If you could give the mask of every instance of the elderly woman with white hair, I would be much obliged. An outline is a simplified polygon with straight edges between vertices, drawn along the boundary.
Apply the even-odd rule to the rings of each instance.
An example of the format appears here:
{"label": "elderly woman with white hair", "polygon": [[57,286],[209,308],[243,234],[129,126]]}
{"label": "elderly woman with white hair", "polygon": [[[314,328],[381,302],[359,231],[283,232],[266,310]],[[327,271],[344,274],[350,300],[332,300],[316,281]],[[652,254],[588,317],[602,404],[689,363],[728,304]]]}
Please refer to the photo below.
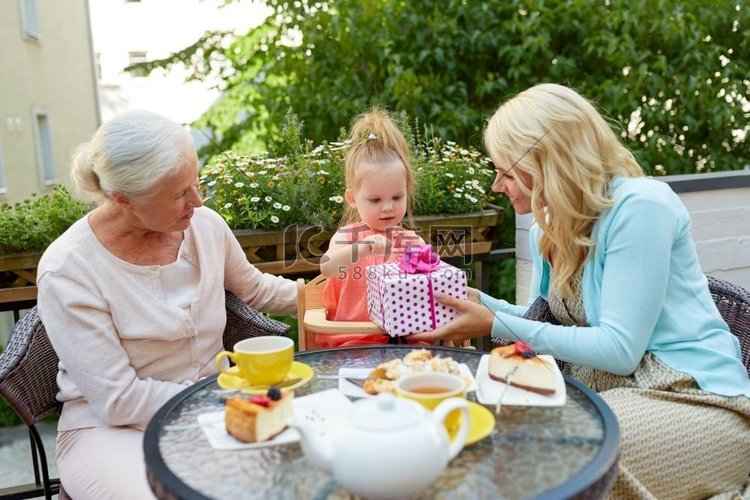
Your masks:
{"label": "elderly woman with white hair", "polygon": [[534,222],[530,235],[533,266],[530,302],[542,297],[561,326],[522,318],[529,306],[518,306],[483,295],[473,302],[444,298],[444,302],[460,311],[457,320],[435,331],[414,336],[422,340],[448,339],[456,341],[487,334],[507,340],[528,342],[534,350],[568,362],[571,374],[600,393],[615,413],[621,428],[621,467],[610,496],[617,498],[704,498],[717,495],[733,498],[747,488],[750,459],[750,383],[738,343],[714,305],[691,238],[689,213],[666,183],[644,177],[640,166],[593,105],[569,87],[541,83],[502,103],[487,125],[483,139],[498,173],[492,189],[508,196],[517,214],[533,214]]}
{"label": "elderly woman with white hair", "polygon": [[38,310],[60,362],[58,399],[64,403],[58,425],[57,466],[66,491],[74,498],[147,498],[152,496],[146,478],[142,447],[143,431],[153,414],[170,398],[199,379],[215,372],[213,358],[222,347],[222,334],[226,323],[225,288],[260,311],[292,315],[297,307],[295,282],[263,273],[251,265],[223,218],[203,205],[198,184],[199,165],[190,135],[184,128],[162,116],[146,111],[128,111],[103,124],[88,143],[81,145],[74,156],[71,174],[78,188],[99,202],[96,208],[72,226],[47,248],[38,266]]}

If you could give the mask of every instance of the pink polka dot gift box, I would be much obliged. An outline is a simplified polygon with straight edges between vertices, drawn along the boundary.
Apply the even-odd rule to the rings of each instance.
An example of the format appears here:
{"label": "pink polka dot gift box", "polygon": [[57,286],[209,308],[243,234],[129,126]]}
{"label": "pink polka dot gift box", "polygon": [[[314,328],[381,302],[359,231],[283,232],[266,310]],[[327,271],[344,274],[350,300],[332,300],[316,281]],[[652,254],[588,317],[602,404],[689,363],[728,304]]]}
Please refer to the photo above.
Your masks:
{"label": "pink polka dot gift box", "polygon": [[455,316],[455,310],[440,303],[435,300],[435,294],[449,295],[464,300],[467,296],[467,277],[464,271],[441,261],[430,245],[407,247],[400,262],[366,267],[368,313],[371,320],[392,337],[400,337],[432,330],[451,321]]}

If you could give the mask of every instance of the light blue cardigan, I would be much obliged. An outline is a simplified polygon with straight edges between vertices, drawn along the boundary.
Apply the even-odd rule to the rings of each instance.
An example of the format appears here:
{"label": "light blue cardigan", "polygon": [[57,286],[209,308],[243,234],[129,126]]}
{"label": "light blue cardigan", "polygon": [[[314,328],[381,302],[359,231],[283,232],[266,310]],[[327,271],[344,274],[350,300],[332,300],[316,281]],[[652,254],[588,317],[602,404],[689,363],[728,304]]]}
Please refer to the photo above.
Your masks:
{"label": "light blue cardigan", "polygon": [[[706,279],[701,269],[690,231],[690,217],[682,202],[666,183],[648,178],[616,178],[610,183],[615,205],[602,214],[591,232],[596,244],[584,267],[582,286],[584,308],[590,327],[569,327],[552,325],[521,318],[529,306],[516,306],[482,294],[481,301],[497,312],[491,335],[513,340],[517,338],[528,342],[537,352],[550,354],[559,359],[579,363],[620,375],[632,374],[646,351],[650,351],[669,366],[692,376],[703,390],[722,395],[750,395],[750,381],[741,360],[739,343],[721,317],[709,293]],[[547,300],[550,278],[549,264],[542,261],[537,244],[542,230],[534,224],[530,233],[533,270],[529,305],[540,295]]]}

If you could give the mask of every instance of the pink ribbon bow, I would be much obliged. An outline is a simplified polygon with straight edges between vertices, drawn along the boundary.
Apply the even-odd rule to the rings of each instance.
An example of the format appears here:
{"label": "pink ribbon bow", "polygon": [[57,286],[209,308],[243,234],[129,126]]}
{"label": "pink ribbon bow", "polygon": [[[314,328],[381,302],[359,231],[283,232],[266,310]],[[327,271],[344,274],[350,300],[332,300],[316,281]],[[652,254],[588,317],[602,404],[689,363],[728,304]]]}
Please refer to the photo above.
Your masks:
{"label": "pink ribbon bow", "polygon": [[404,248],[404,253],[399,263],[399,268],[409,274],[428,274],[438,266],[440,262],[439,255],[433,251],[431,245],[415,245]]}
{"label": "pink ribbon bow", "polygon": [[431,273],[440,263],[440,259],[437,253],[432,251],[431,245],[416,245],[406,247],[403,255],[399,263],[400,269],[409,274],[425,274],[427,278],[428,291],[430,310],[430,323],[433,330],[436,328],[436,317],[433,286]]}

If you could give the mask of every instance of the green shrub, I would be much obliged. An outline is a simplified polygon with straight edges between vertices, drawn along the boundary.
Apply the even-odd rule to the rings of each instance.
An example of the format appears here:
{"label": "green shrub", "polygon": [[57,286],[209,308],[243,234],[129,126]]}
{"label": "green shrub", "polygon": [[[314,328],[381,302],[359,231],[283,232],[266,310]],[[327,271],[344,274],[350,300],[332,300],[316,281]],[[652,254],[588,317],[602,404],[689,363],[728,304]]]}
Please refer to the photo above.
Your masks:
{"label": "green shrub", "polygon": [[750,71],[750,8],[734,0],[593,1],[589,0],[486,0],[479,2],[444,0],[403,1],[319,0],[267,0],[273,12],[265,22],[245,35],[226,40],[215,34],[160,63],[186,62],[199,78],[213,69],[223,81],[224,95],[196,124],[211,130],[223,148],[243,152],[278,141],[286,109],[291,107],[309,127],[307,136],[317,142],[334,137],[355,116],[374,102],[403,111],[435,127],[437,135],[468,145],[480,146],[482,124],[502,100],[541,81],[568,84],[599,103],[610,115],[646,170],[655,175],[739,169],[750,163],[750,141],[745,138],[750,126],[748,75]]}
{"label": "green shrub", "polygon": [[14,411],[4,399],[0,397],[0,427],[6,427],[18,425],[23,421],[18,417]]}
{"label": "green shrub", "polygon": [[[16,414],[3,397],[0,396],[0,427],[4,427],[16,425],[20,424],[21,420]],[[4,346],[0,345],[0,353],[2,353],[4,349]]]}
{"label": "green shrub", "polygon": [[0,205],[0,255],[26,251],[40,251],[44,249],[77,220],[87,213],[89,208],[86,204],[72,197],[66,188],[58,185],[51,194],[40,196],[32,195],[32,198],[14,205],[4,204]]}

